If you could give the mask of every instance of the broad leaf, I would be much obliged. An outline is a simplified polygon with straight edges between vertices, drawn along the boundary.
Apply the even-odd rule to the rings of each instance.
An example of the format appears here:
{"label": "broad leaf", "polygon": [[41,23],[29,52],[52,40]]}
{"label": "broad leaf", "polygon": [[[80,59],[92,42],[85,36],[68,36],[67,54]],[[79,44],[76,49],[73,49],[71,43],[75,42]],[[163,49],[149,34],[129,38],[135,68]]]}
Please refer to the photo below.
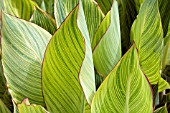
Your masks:
{"label": "broad leaf", "polygon": [[131,37],[135,42],[137,47],[140,60],[140,64],[143,71],[145,73],[149,80],[151,84],[157,84],[160,78],[161,62],[161,57],[163,41],[163,32],[161,22],[160,13],[159,15],[158,1],[156,0],[145,0],[143,4],[140,9],[139,14],[137,17],[137,18],[133,24],[131,31]]}
{"label": "broad leaf", "polygon": [[162,78],[160,78],[158,85],[158,92],[162,92],[163,91],[166,89],[170,89],[170,87],[169,83]]}
{"label": "broad leaf", "polygon": [[159,10],[161,17],[162,25],[164,33],[164,35],[165,37],[168,31],[168,25],[170,22],[170,12],[169,8],[170,0],[158,0],[159,4]]}
{"label": "broad leaf", "polygon": [[38,6],[41,6],[42,5],[42,1],[44,0],[31,0],[34,1],[36,3],[37,3]]}
{"label": "broad leaf", "polygon": [[10,111],[2,101],[0,98],[0,113],[12,113]]}
{"label": "broad leaf", "polygon": [[131,45],[130,38],[130,30],[133,23],[136,18],[137,14],[136,3],[135,5],[135,0],[118,0],[119,8],[119,13],[120,17],[118,18],[120,18],[121,38],[122,53],[124,54],[129,49]]}
{"label": "broad leaf", "polygon": [[41,81],[41,69],[42,61],[44,54],[45,48],[51,37],[51,35],[46,31],[40,27],[34,24],[17,18],[9,15],[5,13],[3,13],[2,24],[3,22],[2,33],[2,61],[4,72],[5,77],[6,77],[9,90],[15,103],[21,103],[21,101],[25,98],[29,98],[31,103],[42,105],[44,106],[44,102],[42,94]]}
{"label": "broad leaf", "polygon": [[113,0],[95,0],[99,5],[103,13],[106,15],[111,8],[113,3]]}
{"label": "broad leaf", "polygon": [[[111,12],[107,14],[96,33],[92,43],[93,53],[94,64],[97,71],[104,79],[113,68],[119,60],[121,57],[121,44],[120,27],[118,9],[118,5],[116,1],[115,0],[111,9]],[[106,30],[106,26],[108,26],[108,27]],[[109,22],[109,27],[108,25]]]}
{"label": "broad leaf", "polygon": [[112,113],[110,112],[117,113],[151,113],[153,110],[153,102],[152,97],[153,99],[151,88],[145,76],[141,70],[139,65],[139,61],[137,51],[133,45],[127,53],[126,53],[115,67],[109,74],[99,88],[96,93],[93,99],[91,109],[92,109],[92,113]]}
{"label": "broad leaf", "polygon": [[54,1],[56,0],[43,0],[45,5],[46,12],[50,14],[53,18],[54,16]]}
{"label": "broad leaf", "polygon": [[36,5],[31,1],[33,0],[3,0],[4,4],[5,12],[12,15],[16,16],[23,19],[28,20],[30,19],[33,12],[34,5]]}
{"label": "broad leaf", "polygon": [[57,27],[54,19],[48,14],[44,11],[38,7],[35,7],[35,9],[31,19],[32,22],[38,25],[48,31],[49,33],[54,34],[57,29]]}
{"label": "broad leaf", "polygon": [[48,112],[69,113],[75,113],[84,112],[85,102],[87,99],[88,104],[91,104],[92,99],[95,92],[95,81],[93,65],[91,48],[90,41],[86,24],[81,2],[80,2],[78,6],[72,11],[54,35],[51,40],[47,48],[44,59],[43,65],[42,76],[43,92]]}
{"label": "broad leaf", "polygon": [[47,113],[47,112],[42,106],[38,105],[32,105],[34,104],[30,105],[30,104],[28,100],[29,99],[24,99],[22,103],[17,105],[19,106],[18,107],[19,113]]}
{"label": "broad leaf", "polygon": [[154,111],[154,113],[168,113],[166,106],[165,104],[164,106],[159,108]]}
{"label": "broad leaf", "polygon": [[[92,0],[80,0],[82,1],[85,17],[86,20],[89,33],[91,42],[92,42],[92,40],[96,31],[102,20],[103,16],[103,15],[99,8],[98,9],[98,5]],[[57,22],[58,28],[64,20],[76,5],[78,2],[78,0],[56,0],[55,5],[56,3],[55,12],[55,17]]]}

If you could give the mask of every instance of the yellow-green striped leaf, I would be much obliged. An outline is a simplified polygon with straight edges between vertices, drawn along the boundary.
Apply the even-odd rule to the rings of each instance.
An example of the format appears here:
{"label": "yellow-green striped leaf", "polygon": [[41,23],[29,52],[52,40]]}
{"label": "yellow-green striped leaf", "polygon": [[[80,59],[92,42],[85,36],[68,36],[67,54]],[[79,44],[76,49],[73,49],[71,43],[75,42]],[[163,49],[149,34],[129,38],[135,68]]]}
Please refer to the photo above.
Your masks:
{"label": "yellow-green striped leaf", "polygon": [[23,19],[28,20],[30,19],[33,12],[34,5],[36,5],[31,1],[33,0],[3,0],[4,4],[5,12],[14,16],[16,16]]}
{"label": "yellow-green striped leaf", "polygon": [[159,15],[158,1],[156,0],[145,0],[140,9],[139,14],[137,17],[137,18],[133,24],[131,31],[131,37],[135,42],[137,47],[140,60],[140,64],[143,71],[145,73],[149,80],[151,84],[157,84],[160,78],[161,62],[161,58],[163,42],[163,32],[161,22],[160,13]]}
{"label": "yellow-green striped leaf", "polygon": [[31,18],[31,21],[36,24],[48,31],[49,33],[54,34],[56,32],[57,28],[55,21],[51,16],[44,11],[38,7],[35,7],[34,13],[33,14]]}
{"label": "yellow-green striped leaf", "polygon": [[37,105],[32,104],[31,106],[28,100],[29,99],[24,99],[22,103],[17,105],[19,106],[18,107],[19,113],[48,113],[42,106],[38,105]]}
{"label": "yellow-green striped leaf", "polygon": [[82,6],[80,1],[79,5],[73,10],[62,24],[58,30],[54,35],[51,40],[47,48],[45,55],[43,64],[42,77],[43,93],[47,107],[48,112],[69,113],[75,113],[84,112],[85,102],[86,100],[90,105],[95,91],[95,83],[94,70],[92,58],[92,53],[89,36],[84,15]]}
{"label": "yellow-green striped leaf", "polygon": [[2,101],[0,98],[0,113],[11,113],[11,112]]}
{"label": "yellow-green striped leaf", "polygon": [[159,108],[154,111],[154,113],[168,113],[166,106],[166,103],[164,106]]}
{"label": "yellow-green striped leaf", "polygon": [[93,99],[91,109],[92,109],[92,113],[152,113],[153,109],[153,99],[151,88],[145,76],[141,70],[139,64],[139,63],[137,51],[133,45],[127,53],[126,53],[115,67],[106,78],[101,85],[97,91]]}
{"label": "yellow-green striped leaf", "polygon": [[112,6],[113,2],[113,0],[95,0],[99,5],[102,11],[105,15],[109,12]]}
{"label": "yellow-green striped leaf", "polygon": [[2,30],[2,65],[3,63],[4,74],[6,78],[9,90],[15,103],[21,103],[21,101],[25,98],[29,98],[30,102],[35,104],[42,105],[44,106],[44,102],[42,94],[41,79],[41,69],[42,61],[44,54],[45,48],[51,37],[51,35],[46,31],[40,27],[32,23],[26,21],[9,15],[5,13],[3,13],[2,20],[3,25]]}
{"label": "yellow-green striped leaf", "polygon": [[158,84],[158,92],[161,92],[167,89],[170,89],[170,86],[168,82],[166,81],[161,77]]}
{"label": "yellow-green striped leaf", "polygon": [[170,12],[169,8],[170,0],[158,0],[159,6],[159,11],[161,16],[161,20],[164,33],[164,35],[165,37],[168,31],[168,25],[170,21]]}
{"label": "yellow-green striped leaf", "polygon": [[[108,74],[113,68],[119,60],[121,57],[121,44],[120,27],[119,16],[118,9],[118,5],[116,1],[115,0],[111,9],[111,12],[107,14],[100,26],[96,33],[92,43],[93,53],[94,64],[97,71],[101,76],[105,78]],[[106,27],[106,26],[108,26],[107,30]],[[109,27],[108,25],[109,22]]]}
{"label": "yellow-green striped leaf", "polygon": [[[88,29],[90,37],[91,42],[93,38],[95,33],[98,28],[98,27],[100,24],[104,15],[102,13],[98,7],[98,5],[93,1],[95,0],[80,0],[82,1],[85,17],[87,24]],[[56,5],[55,8],[55,14],[56,22],[58,26],[59,27],[64,20],[76,5],[77,5],[78,1],[79,0],[56,0],[55,5]]]}

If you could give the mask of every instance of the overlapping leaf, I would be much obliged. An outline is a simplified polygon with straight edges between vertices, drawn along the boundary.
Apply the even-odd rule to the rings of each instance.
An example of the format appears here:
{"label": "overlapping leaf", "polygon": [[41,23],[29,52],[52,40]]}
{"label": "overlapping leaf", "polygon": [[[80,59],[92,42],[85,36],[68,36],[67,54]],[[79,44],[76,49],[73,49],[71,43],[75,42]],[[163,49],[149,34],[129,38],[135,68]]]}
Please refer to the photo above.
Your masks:
{"label": "overlapping leaf", "polygon": [[51,37],[51,35],[46,31],[40,27],[34,24],[17,18],[9,15],[5,13],[3,13],[2,24],[3,22],[2,33],[2,61],[4,72],[5,77],[6,77],[9,90],[16,104],[21,103],[21,101],[25,98],[29,98],[31,103],[37,104],[40,105],[44,105],[44,101],[42,96],[41,81],[41,69],[42,61],[44,54],[45,48]]}
{"label": "overlapping leaf", "polygon": [[48,14],[44,11],[38,7],[36,7],[32,16],[31,21],[36,24],[48,31],[49,33],[54,34],[57,29],[57,27],[54,19]]}
{"label": "overlapping leaf", "polygon": [[110,112],[119,113],[151,113],[153,110],[153,106],[152,108],[153,103],[152,96],[152,92],[149,84],[145,76],[140,69],[137,51],[133,45],[130,50],[126,53],[115,67],[111,72],[106,78],[97,91],[93,99],[92,106],[91,105],[92,113],[112,113]]}
{"label": "overlapping leaf", "polygon": [[112,6],[113,2],[113,0],[95,0],[99,5],[102,11],[105,15],[109,12]]}
{"label": "overlapping leaf", "polygon": [[30,105],[29,101],[27,100],[29,99],[24,99],[22,103],[17,105],[19,106],[18,107],[19,113],[48,113],[42,106],[38,105]]}
{"label": "overlapping leaf", "polygon": [[80,1],[78,6],[73,10],[62,24],[58,30],[54,35],[51,40],[47,48],[44,59],[42,76],[43,92],[48,112],[69,113],[75,113],[84,112],[86,103],[91,104],[92,99],[95,92],[95,82],[93,65],[91,48],[89,36],[86,24],[82,6]]}
{"label": "overlapping leaf", "polygon": [[[92,0],[81,0],[83,5],[84,12],[86,20],[89,33],[91,42],[93,38],[96,31],[102,20],[103,16],[102,12],[99,9],[97,4]],[[55,5],[56,3],[55,16],[57,22],[58,28],[67,16],[72,10],[76,5],[78,2],[78,0],[56,0]]]}
{"label": "overlapping leaf", "polygon": [[140,61],[141,68],[148,78],[151,84],[157,84],[160,78],[161,62],[161,57],[163,41],[163,32],[161,22],[160,13],[159,15],[158,1],[156,0],[145,0],[143,4],[140,9],[139,14],[137,18],[133,24],[131,31],[131,37],[135,42],[138,50]]}
{"label": "overlapping leaf", "polygon": [[12,113],[10,111],[2,101],[0,98],[0,113]]}
{"label": "overlapping leaf", "polygon": [[159,108],[154,111],[154,113],[168,113],[166,106],[165,104],[164,106]]}
{"label": "overlapping leaf", "polygon": [[54,1],[56,0],[44,0],[44,3],[47,14],[48,12],[53,18],[54,16]]}
{"label": "overlapping leaf", "polygon": [[169,83],[162,78],[160,78],[158,85],[159,85],[158,88],[158,92],[161,92],[165,90],[166,89],[170,89],[170,87]]}
{"label": "overlapping leaf", "polygon": [[[105,78],[119,60],[121,57],[121,41],[119,19],[118,9],[118,5],[116,1],[114,1],[114,3],[112,7],[111,12],[106,15],[105,19],[104,19],[96,33],[92,43],[93,53],[94,64],[97,71],[101,75]],[[108,26],[108,28],[105,27]]]}
{"label": "overlapping leaf", "polygon": [[38,6],[41,6],[42,5],[42,1],[44,0],[31,0],[34,1],[36,3],[37,3]]}
{"label": "overlapping leaf", "polygon": [[34,4],[32,1],[33,0],[3,0],[4,4],[5,12],[7,12],[7,13],[18,17],[23,19],[28,20],[30,19],[33,12]]}

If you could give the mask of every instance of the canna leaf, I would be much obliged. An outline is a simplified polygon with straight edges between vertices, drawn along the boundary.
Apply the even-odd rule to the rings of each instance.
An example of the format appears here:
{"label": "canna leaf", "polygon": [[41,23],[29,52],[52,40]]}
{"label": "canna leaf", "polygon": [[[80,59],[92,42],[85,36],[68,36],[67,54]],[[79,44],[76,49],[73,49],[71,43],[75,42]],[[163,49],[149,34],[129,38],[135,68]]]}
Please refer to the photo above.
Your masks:
{"label": "canna leaf", "polygon": [[99,5],[99,6],[104,14],[106,15],[110,10],[112,6],[113,2],[113,0],[95,0]]}
{"label": "canna leaf", "polygon": [[32,16],[31,21],[32,22],[38,25],[46,30],[51,34],[54,34],[57,29],[57,27],[54,19],[48,14],[44,11],[38,7],[36,7]]}
{"label": "canna leaf", "polygon": [[33,103],[44,106],[44,102],[42,94],[41,81],[41,69],[42,61],[44,54],[45,48],[51,37],[51,35],[46,31],[38,26],[34,24],[17,18],[9,15],[3,12],[2,21],[3,24],[2,29],[2,61],[4,72],[5,77],[7,80],[7,84],[9,88],[9,92],[11,93],[13,99],[16,104],[21,103],[21,101],[25,98],[29,98],[31,103]]}
{"label": "canna leaf", "polygon": [[22,103],[17,105],[19,106],[18,107],[19,113],[48,113],[42,106],[38,105],[30,105],[29,101],[27,100],[29,99],[24,99]]}
{"label": "canna leaf", "polygon": [[72,11],[54,35],[51,40],[47,48],[44,59],[42,71],[42,79],[43,91],[45,102],[47,106],[47,110],[50,112],[67,113],[74,113],[85,112],[85,104],[87,100],[89,106],[91,103],[92,99],[95,92],[95,81],[93,64],[91,46],[85,19],[82,7],[81,0],[79,5]]}
{"label": "canna leaf", "polygon": [[143,4],[140,9],[139,14],[137,18],[133,24],[131,31],[131,38],[135,41],[138,51],[140,62],[141,68],[148,78],[151,84],[157,84],[161,76],[160,77],[161,63],[161,57],[163,41],[163,34],[160,15],[159,13],[158,2],[157,0],[145,0]]}
{"label": "canna leaf", "polygon": [[[82,0],[83,7],[86,21],[90,37],[90,41],[92,42],[94,35],[97,30],[97,29],[101,22],[103,17],[104,17],[104,16],[100,10],[99,9],[97,4],[92,0]],[[61,24],[72,10],[75,7],[79,0],[56,0],[55,4],[56,4],[55,10],[55,14],[56,22],[58,26],[58,28]]]}
{"label": "canna leaf", "polygon": [[31,0],[34,1],[36,3],[37,3],[38,6],[41,6],[43,0]]}
{"label": "canna leaf", "polygon": [[23,19],[28,20],[30,19],[34,9],[34,5],[36,5],[31,1],[33,0],[3,0],[4,4],[5,12],[14,16],[16,16]]}
{"label": "canna leaf", "polygon": [[2,101],[0,98],[0,113],[12,113],[10,111]]}
{"label": "canna leaf", "polygon": [[[114,67],[121,57],[121,40],[120,31],[119,18],[118,9],[118,5],[116,1],[114,1],[112,8],[110,13],[108,13],[103,21],[100,26],[95,35],[94,39],[92,43],[93,53],[94,64],[97,71],[104,79],[113,68]],[[105,27],[108,26],[108,28]]]}
{"label": "canna leaf", "polygon": [[160,78],[158,85],[158,92],[162,92],[163,91],[166,89],[170,89],[170,87],[169,83],[162,78]]}
{"label": "canna leaf", "polygon": [[152,108],[153,102],[153,98],[151,88],[145,76],[142,72],[139,65],[139,61],[137,51],[133,45],[129,50],[122,58],[112,71],[109,74],[103,82],[97,91],[93,99],[91,109],[92,109],[92,113],[139,113],[151,113],[153,110],[153,106]]}
{"label": "canna leaf", "polygon": [[46,12],[52,16],[53,18],[54,16],[54,1],[56,0],[43,0],[45,5]]}
{"label": "canna leaf", "polygon": [[154,111],[154,113],[168,113],[166,106],[165,104],[164,106],[159,108]]}

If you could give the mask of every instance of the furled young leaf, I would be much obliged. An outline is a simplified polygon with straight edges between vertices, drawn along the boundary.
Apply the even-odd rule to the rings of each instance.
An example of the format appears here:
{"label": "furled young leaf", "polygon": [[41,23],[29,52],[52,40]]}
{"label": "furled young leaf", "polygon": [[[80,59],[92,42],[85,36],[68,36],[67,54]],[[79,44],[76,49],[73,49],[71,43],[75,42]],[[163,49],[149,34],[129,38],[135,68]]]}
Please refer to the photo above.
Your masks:
{"label": "furled young leaf", "polygon": [[80,2],[78,6],[73,10],[62,24],[58,30],[54,35],[51,40],[47,48],[45,55],[43,64],[42,77],[43,92],[48,112],[69,113],[76,113],[83,112],[85,106],[84,104],[86,100],[90,105],[95,91],[95,81],[93,65],[92,56],[92,52],[87,28],[81,2]]}
{"label": "furled young leaf", "polygon": [[168,31],[168,25],[170,21],[170,12],[169,8],[170,0],[158,0],[159,6],[159,10],[161,17],[162,25],[164,33],[164,35],[165,37]]}
{"label": "furled young leaf", "polygon": [[133,45],[127,53],[126,53],[115,67],[106,78],[97,91],[93,99],[91,109],[92,109],[92,113],[112,113],[110,112],[117,113],[151,113],[153,110],[153,106],[152,108],[153,103],[153,99],[151,88],[145,76],[140,69],[137,51]]}
{"label": "furled young leaf", "polygon": [[0,98],[0,113],[12,113],[10,111],[2,101]]}
{"label": "furled young leaf", "polygon": [[162,92],[163,91],[166,89],[170,89],[170,87],[169,83],[162,78],[160,78],[158,85],[158,92]]}
{"label": "furled young leaf", "polygon": [[28,20],[30,19],[33,12],[34,4],[32,1],[33,0],[3,0],[4,4],[5,12],[12,15],[16,16],[23,19]]}
{"label": "furled young leaf", "polygon": [[44,11],[38,7],[36,7],[32,16],[31,21],[36,24],[48,31],[49,33],[54,34],[57,29],[57,27],[54,19],[48,14]]}
{"label": "furled young leaf", "polygon": [[119,8],[120,21],[121,35],[121,40],[122,52],[123,54],[127,52],[126,51],[130,48],[131,44],[130,39],[130,30],[133,23],[136,18],[137,14],[136,3],[135,5],[135,0],[118,0]]}
{"label": "furled young leaf", "polygon": [[166,106],[165,104],[164,106],[159,108],[154,111],[154,113],[168,113]]}
{"label": "furled young leaf", "polygon": [[140,61],[141,68],[148,78],[151,84],[157,84],[160,78],[161,62],[161,57],[163,41],[163,32],[161,22],[160,13],[159,15],[158,1],[156,0],[145,0],[143,4],[140,9],[139,14],[137,18],[133,24],[131,31],[131,37],[135,42],[138,50]]}
{"label": "furled young leaf", "polygon": [[45,8],[47,13],[49,13],[53,18],[54,16],[54,1],[56,0],[44,0]]}
{"label": "furled young leaf", "polygon": [[21,101],[25,98],[29,98],[31,103],[32,103],[45,106],[44,105],[44,101],[42,96],[41,81],[41,69],[42,61],[44,54],[45,48],[51,37],[51,35],[46,31],[40,27],[34,24],[15,17],[9,15],[5,13],[3,13],[2,20],[3,25],[2,28],[2,61],[4,72],[5,77],[6,77],[9,90],[15,103],[21,103]]}
{"label": "furled young leaf", "polygon": [[32,105],[34,104],[30,105],[30,104],[28,100],[29,99],[24,99],[22,103],[17,105],[19,106],[18,107],[19,113],[47,113],[47,112],[42,106],[38,105]]}
{"label": "furled young leaf", "polygon": [[102,11],[105,15],[108,13],[112,6],[114,0],[95,0],[99,5]]}
{"label": "furled young leaf", "polygon": [[[85,17],[87,24],[88,29],[90,37],[91,42],[93,38],[96,31],[102,20],[103,16],[102,12],[99,9],[97,4],[92,0],[80,0],[82,1]],[[79,0],[56,0],[55,5],[56,5],[55,8],[55,17],[57,22],[58,28],[67,16],[72,10],[75,7]]]}
{"label": "furled young leaf", "polygon": [[[108,74],[113,68],[119,60],[121,57],[121,44],[120,27],[118,9],[118,5],[116,1],[115,0],[111,9],[111,12],[107,14],[105,19],[104,17],[104,19],[96,33],[92,43],[93,53],[94,64],[97,71],[100,75],[105,78]],[[108,26],[108,28],[106,29],[105,25],[106,26]],[[110,22],[109,25],[109,27],[108,24],[108,22]]]}

